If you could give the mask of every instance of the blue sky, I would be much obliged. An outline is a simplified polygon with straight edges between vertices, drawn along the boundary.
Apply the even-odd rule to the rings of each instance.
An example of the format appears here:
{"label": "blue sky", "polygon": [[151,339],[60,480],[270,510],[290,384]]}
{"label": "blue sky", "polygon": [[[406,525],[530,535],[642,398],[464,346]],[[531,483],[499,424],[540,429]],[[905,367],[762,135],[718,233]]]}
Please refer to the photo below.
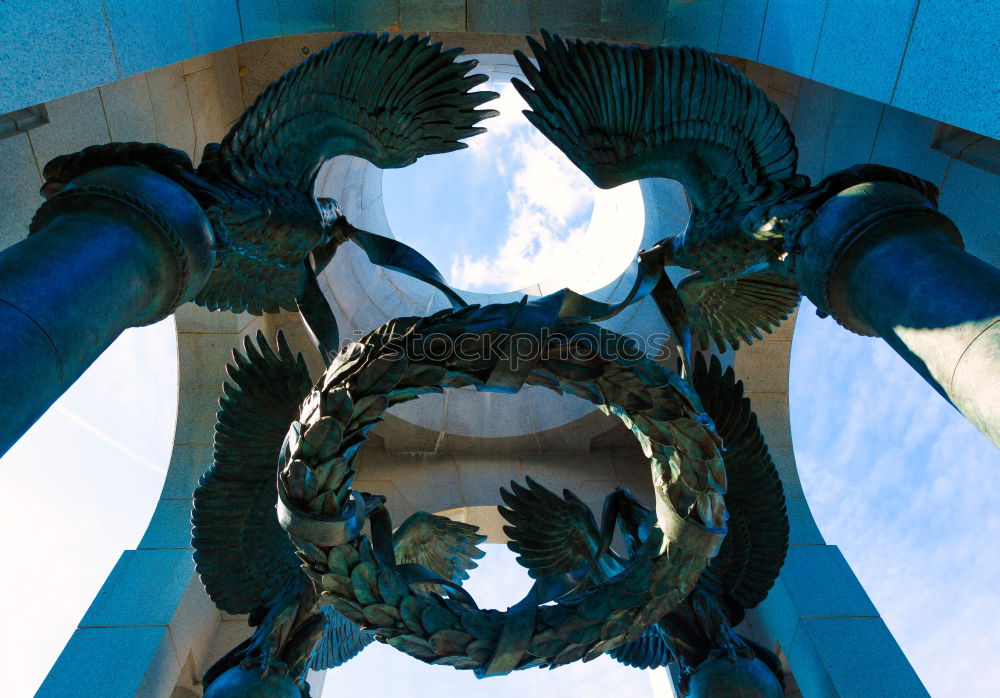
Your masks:
{"label": "blue sky", "polygon": [[[814,315],[807,301],[800,312],[793,343],[790,388],[793,439],[803,486],[826,542],[838,545],[933,696],[989,695],[1000,680],[995,664],[993,632],[1000,617],[997,488],[1000,453],[880,340],[858,337]],[[123,549],[136,547],[159,495],[170,450],[176,407],[176,351],[171,318],[152,327],[129,330],[0,462],[0,475],[8,503],[0,512],[7,565],[0,611],[9,625],[0,646],[9,667],[7,690],[16,696],[33,694]],[[624,268],[639,242],[626,221],[615,218],[599,226],[586,225],[595,206],[594,191],[568,164],[539,149],[545,143],[520,126],[516,109],[487,124],[498,139],[475,138],[469,151],[423,159],[413,168],[387,173],[383,187],[388,217],[398,236],[424,252],[459,288],[494,291],[522,288],[557,269],[575,272],[563,259],[596,248],[607,270]],[[384,646],[374,646],[328,678],[326,696],[362,690],[375,674],[385,695],[436,696],[458,690],[484,696],[604,696],[618,692],[648,695],[649,677],[604,660],[551,672],[533,671],[478,683],[469,673],[423,665]],[[505,550],[493,548],[469,584],[480,603],[502,608],[519,600],[528,578]]]}
{"label": "blue sky", "polygon": [[7,504],[0,508],[0,533],[5,560],[0,610],[9,631],[0,634],[0,651],[7,667],[18,667],[17,671],[7,671],[5,694],[17,697],[33,695],[124,549],[136,548],[160,495],[172,445],[177,403],[177,356],[173,317],[155,325],[126,331],[0,461],[0,481]]}
{"label": "blue sky", "polygon": [[517,290],[558,275],[562,285],[584,293],[611,283],[631,261],[642,236],[643,216],[641,193],[636,182],[607,191],[596,188],[568,159],[524,119],[520,111],[527,106],[509,82],[495,82],[487,86],[501,95],[488,105],[502,114],[483,123],[489,132],[468,141],[469,148],[442,156],[424,157],[411,167],[384,172],[382,185],[387,219],[395,237],[423,252],[455,288],[487,293]]}

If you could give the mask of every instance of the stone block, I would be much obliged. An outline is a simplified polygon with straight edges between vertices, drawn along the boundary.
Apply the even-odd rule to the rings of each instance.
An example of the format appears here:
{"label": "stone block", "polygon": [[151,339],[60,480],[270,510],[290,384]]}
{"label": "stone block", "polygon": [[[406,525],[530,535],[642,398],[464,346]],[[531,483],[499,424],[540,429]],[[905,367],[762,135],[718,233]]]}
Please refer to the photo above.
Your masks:
{"label": "stone block", "polygon": [[529,11],[529,0],[469,0],[467,12],[468,31],[476,33],[496,33],[521,35],[531,33],[531,23]]}
{"label": "stone block", "polygon": [[236,106],[237,114],[242,104],[238,88],[234,90],[230,76],[223,74],[213,63],[212,67],[184,76],[192,112],[195,135],[195,154],[199,161],[206,144],[220,141],[228,130],[229,116]]}
{"label": "stone block", "polygon": [[783,649],[790,647],[799,624],[800,613],[793,603],[785,585],[780,576],[762,603],[751,612],[758,615],[761,620],[761,624],[770,640],[770,647],[778,646]]}
{"label": "stone block", "polygon": [[334,31],[334,4],[329,0],[278,0],[280,20],[283,34],[287,36]]}
{"label": "stone block", "polygon": [[282,35],[278,0],[239,0],[238,7],[243,41],[246,42],[278,36]]}
{"label": "stone block", "polygon": [[164,625],[152,627],[116,627],[82,628],[75,631],[35,696],[46,698],[64,698],[68,696],[100,696],[104,698],[132,698],[136,696],[168,696],[180,672],[180,667],[170,642],[169,629]]}
{"label": "stone block", "polygon": [[1000,140],[1000,111],[996,107],[996,68],[1000,61],[1000,43],[996,40],[1000,27],[1000,4],[992,2],[965,2],[961,0],[938,0],[934,2],[922,2],[918,8],[891,105],[917,113]]}
{"label": "stone block", "polygon": [[605,483],[619,481],[619,475],[615,465],[614,457],[610,450],[603,450],[585,455],[571,454],[546,454],[537,456],[527,455],[519,457],[524,475],[529,476],[541,482],[544,476],[547,486],[560,493],[564,487],[574,491],[584,482],[593,481]]}
{"label": "stone block", "polygon": [[596,421],[608,419],[605,415],[595,410],[566,425],[535,432],[534,436],[540,453],[555,454],[578,454],[583,457],[591,451],[591,442],[588,438],[591,434],[604,431],[606,424]]}
{"label": "stone block", "polygon": [[788,389],[788,372],[791,344],[789,340],[768,339],[763,341],[756,341],[750,345],[743,345],[735,352],[734,365],[737,378],[743,381],[747,392],[775,392],[786,393]]}
{"label": "stone block", "polygon": [[28,227],[36,209],[44,200],[39,193],[42,180],[27,134],[20,133],[0,140],[0,162],[4,163],[0,171],[0,190],[5,206],[5,214],[0,220],[0,249],[3,249],[25,238],[28,233]]}
{"label": "stone block", "polygon": [[753,409],[758,418],[758,424],[765,441],[769,447],[791,447],[792,443],[788,409],[788,399],[786,393],[744,393],[750,398]]}
{"label": "stone block", "polygon": [[803,80],[796,104],[796,109],[792,125],[798,151],[798,170],[814,180],[821,178],[824,168],[826,140],[830,126],[837,90],[809,80]]}
{"label": "stone block", "polygon": [[400,26],[399,20],[400,6],[399,0],[334,0],[336,31],[398,31]]}
{"label": "stone block", "polygon": [[723,11],[718,49],[718,53],[756,61],[762,37],[764,21],[768,0],[728,0]]}
{"label": "stone block", "polygon": [[790,528],[790,545],[823,545],[825,542],[812,515],[805,497],[799,496],[786,496],[786,507]]}
{"label": "stone block", "polygon": [[242,114],[246,106],[243,100],[237,49],[233,49],[217,52],[212,56],[217,74],[217,96],[221,109],[226,133],[231,128]]}
{"label": "stone block", "polygon": [[212,445],[214,437],[214,428],[219,399],[221,395],[221,385],[216,388],[180,388],[178,392],[178,416],[175,434],[175,444],[191,444]]}
{"label": "stone block", "polygon": [[875,695],[887,698],[919,698],[929,695],[881,618],[847,617],[843,618],[802,618],[792,644],[787,654],[803,696],[835,696],[839,698],[860,698]]}
{"label": "stone block", "polygon": [[194,53],[194,46],[189,29],[189,22],[184,0],[163,0],[138,6],[129,0],[106,0],[105,4],[107,20],[110,26],[121,75],[125,77],[152,70],[190,58]]}
{"label": "stone block", "polygon": [[191,497],[194,489],[198,484],[198,480],[209,468],[213,461],[213,447],[209,445],[175,445],[171,454],[171,460],[161,496],[165,499],[187,499]]}
{"label": "stone block", "polygon": [[187,303],[182,305],[175,311],[174,315],[179,333],[208,333],[212,334],[235,333],[239,330],[239,316],[231,312],[217,311],[210,311],[193,303]]}
{"label": "stone block", "polygon": [[40,171],[52,159],[60,155],[76,152],[90,145],[108,143],[110,136],[100,95],[96,88],[54,100],[46,104],[50,123],[40,125],[30,130],[28,134]]}
{"label": "stone block", "polygon": [[601,23],[602,37],[608,40],[656,45],[663,43],[668,3],[657,0],[603,0],[601,10]]}
{"label": "stone block", "polygon": [[351,327],[364,335],[378,328],[391,318],[387,313],[378,307],[366,295],[360,305],[355,306],[355,311],[352,315],[350,321]]}
{"label": "stone block", "polygon": [[[557,428],[582,418],[596,411],[596,406],[582,399],[571,395],[561,395],[543,387],[529,386],[522,389],[515,400],[510,400],[511,409],[521,409],[527,414],[526,405],[530,410],[530,418],[532,422],[532,431],[541,432]],[[589,437],[605,430],[602,425],[588,432],[584,440],[589,447]],[[518,420],[523,420],[525,416],[520,416]]]}
{"label": "stone block", "polygon": [[782,115],[790,124],[793,119],[796,103],[796,98],[790,95],[784,93],[778,90],[768,89],[766,93],[769,99],[777,105]]}
{"label": "stone block", "polygon": [[399,7],[399,24],[401,30],[407,32],[416,30],[440,32],[444,31],[461,32],[466,31],[466,0],[400,0]]}
{"label": "stone block", "polygon": [[877,611],[836,546],[826,545],[791,545],[780,578],[798,615],[823,617],[836,616],[879,616]]}
{"label": "stone block", "polygon": [[138,550],[155,549],[178,549],[191,550],[191,524],[192,490],[186,498],[170,499],[160,499],[158,503],[148,526],[138,546]]}
{"label": "stone block", "polygon": [[940,209],[956,223],[963,237],[966,250],[995,266],[1000,266],[1000,247],[996,243],[996,228],[992,204],[1000,199],[1000,176],[990,174],[965,162],[952,160],[941,190]]}
{"label": "stone block", "polygon": [[146,73],[152,105],[158,142],[182,150],[190,155],[195,155],[195,132],[183,69],[180,64],[174,64]]}
{"label": "stone block", "polygon": [[194,568],[190,548],[169,550],[128,550],[124,552],[95,598],[80,623],[80,627],[135,626],[165,626],[169,624],[186,589]]}
{"label": "stone block", "polygon": [[195,572],[190,578],[184,594],[177,608],[169,627],[172,641],[177,657],[190,658],[191,665],[187,667],[198,681],[214,661],[207,657],[221,623],[220,613],[207,594],[199,576]]}
{"label": "stone block", "polygon": [[948,156],[930,147],[937,127],[937,122],[920,115],[887,105],[882,114],[882,122],[879,126],[871,161],[880,165],[887,165],[905,170],[936,184],[940,185],[945,172],[948,168]]}
{"label": "stone block", "polygon": [[464,505],[469,506],[487,506],[501,504],[500,487],[509,487],[512,480],[523,484],[525,472],[518,460],[505,455],[484,455],[458,457],[454,459],[457,469]]}
{"label": "stone block", "polygon": [[222,383],[227,380],[226,366],[232,359],[232,350],[236,347],[243,348],[239,345],[237,336],[233,333],[219,334],[197,333],[179,333],[178,338],[178,360],[183,369],[179,373],[179,386],[184,387],[194,387],[221,390]]}
{"label": "stone block", "polygon": [[812,2],[801,2],[801,0],[770,0],[767,7],[762,39],[757,60],[769,66],[802,76],[811,75],[826,7],[826,3]]}
{"label": "stone block", "polygon": [[826,153],[824,163],[824,176],[854,165],[866,163],[870,160],[873,147],[885,105],[847,92],[841,92],[838,96],[826,140]]}
{"label": "stone block", "polygon": [[536,429],[530,408],[526,409],[524,396],[466,390],[446,389],[446,409],[443,430],[448,434],[481,438],[494,438],[532,434]]}
{"label": "stone block", "polygon": [[650,464],[649,459],[645,457],[633,435],[629,435],[633,442],[628,448],[619,448],[611,449],[617,479],[623,481],[639,480],[650,477]]}
{"label": "stone block", "polygon": [[194,46],[194,55],[202,55],[218,51],[238,44],[243,41],[240,19],[238,0],[186,0]]}
{"label": "stone block", "polygon": [[102,86],[99,90],[110,133],[110,140],[118,142],[156,142],[156,129],[148,83],[144,75],[137,75]]}
{"label": "stone block", "polygon": [[[38,104],[103,83],[111,82],[119,78],[103,3],[99,0],[66,0],[58,2],[5,4],[2,23],[4,40],[0,46],[0,114]],[[53,69],[54,65],[73,66],[78,69]]]}
{"label": "stone block", "polygon": [[[439,432],[434,430],[419,426],[404,418],[397,417],[392,415],[406,408],[417,409],[416,403],[412,402],[393,407],[382,425],[378,426],[374,432],[384,437],[386,451],[391,453],[410,452],[420,452],[429,453],[435,451],[439,440]],[[436,397],[428,395],[420,397],[419,402],[423,403]],[[443,404],[437,408],[443,411]]]}
{"label": "stone block", "polygon": [[538,34],[543,29],[566,37],[581,38],[599,38],[601,11],[601,0],[581,0],[571,3],[562,2],[558,0],[528,0],[529,13],[534,21],[531,33]]}
{"label": "stone block", "polygon": [[702,0],[698,2],[688,2],[670,3],[666,19],[664,43],[670,45],[685,45],[699,47],[711,52],[717,52],[724,8],[726,4],[725,0]]}
{"label": "stone block", "polygon": [[804,496],[795,461],[793,449],[791,445],[777,446],[768,444],[768,449],[782,482],[784,492],[786,497],[800,497]]}
{"label": "stone block", "polygon": [[828,4],[811,77],[815,80],[887,104],[891,100],[918,3],[918,0],[891,0],[874,5],[864,0],[844,0]]}

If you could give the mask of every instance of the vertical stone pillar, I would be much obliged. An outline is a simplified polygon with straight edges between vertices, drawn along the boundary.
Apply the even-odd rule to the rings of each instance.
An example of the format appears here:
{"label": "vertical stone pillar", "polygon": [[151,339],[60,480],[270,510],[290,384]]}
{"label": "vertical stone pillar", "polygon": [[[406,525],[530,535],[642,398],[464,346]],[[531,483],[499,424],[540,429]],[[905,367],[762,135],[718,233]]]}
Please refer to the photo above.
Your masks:
{"label": "vertical stone pillar", "polygon": [[989,438],[1000,447],[1000,270],[965,252],[956,226],[917,191],[897,183],[875,182],[850,187],[819,207],[817,220],[802,232],[795,266],[803,291],[820,311],[829,314],[847,328],[862,335],[882,337],[941,394]]}
{"label": "vertical stone pillar", "polygon": [[214,265],[214,239],[210,225],[198,202],[178,184],[150,170],[128,167],[109,167],[81,175],[38,209],[28,238],[0,253],[0,395],[0,456],[5,452],[126,328],[157,322],[200,290]]}

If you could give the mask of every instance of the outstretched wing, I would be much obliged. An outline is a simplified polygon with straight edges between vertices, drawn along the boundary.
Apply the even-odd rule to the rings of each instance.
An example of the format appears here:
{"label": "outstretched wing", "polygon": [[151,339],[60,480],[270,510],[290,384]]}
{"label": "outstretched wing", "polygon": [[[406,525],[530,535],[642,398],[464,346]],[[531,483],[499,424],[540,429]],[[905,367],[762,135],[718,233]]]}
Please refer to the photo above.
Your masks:
{"label": "outstretched wing", "polygon": [[529,38],[529,45],[539,65],[537,69],[521,51],[514,54],[532,87],[515,80],[515,85],[532,109],[524,115],[597,184],[606,189],[638,178],[663,177],[680,180],[699,209],[723,195],[755,201],[760,198],[757,188],[794,179],[796,158],[793,134],[778,109],[750,80],[701,49],[686,47],[627,47],[583,41],[566,41],[543,32],[544,47]]}
{"label": "outstretched wing", "polygon": [[476,546],[486,540],[486,536],[479,535],[477,526],[454,521],[446,517],[429,514],[425,512],[417,512],[406,519],[393,535],[393,543],[397,564],[416,564],[424,566],[442,578],[458,584],[469,577],[468,570],[478,567],[475,561],[486,554]]}
{"label": "outstretched wing", "polygon": [[226,310],[234,312],[248,312],[254,315],[278,312],[282,309],[294,311],[298,309],[296,301],[306,280],[304,265],[286,268],[265,260],[260,260],[245,256],[237,250],[228,250],[195,298],[195,302],[211,310]]}
{"label": "outstretched wing", "polygon": [[486,131],[473,125],[497,112],[475,108],[496,97],[496,93],[470,90],[488,79],[484,74],[468,75],[478,62],[454,62],[461,49],[442,50],[441,43],[431,45],[428,38],[367,34],[348,35],[299,65],[263,91],[224,138],[218,153],[238,183],[253,191],[264,191],[268,186],[296,183],[299,190],[311,194],[315,177],[322,163],[338,155],[348,154],[364,158],[382,168],[403,167],[425,154],[442,153],[468,147],[459,140]]}
{"label": "outstretched wing", "polygon": [[645,628],[638,640],[624,643],[606,653],[626,666],[641,669],[652,669],[665,666],[675,659],[669,646],[663,630],[659,623],[653,623]]}
{"label": "outstretched wing", "polygon": [[363,630],[331,606],[325,604],[318,612],[324,615],[326,621],[324,633],[314,649],[310,664],[310,669],[318,671],[337,667],[356,656],[375,639],[372,633]]}
{"label": "outstretched wing", "polygon": [[807,179],[795,174],[797,155],[791,130],[775,104],[747,78],[701,49],[685,47],[625,47],[593,42],[566,41],[543,32],[544,47],[529,38],[538,68],[521,52],[514,53],[531,87],[515,79],[513,83],[532,109],[524,115],[599,187],[610,188],[636,179],[660,177],[678,180],[685,186],[693,208],[679,264],[690,267],[718,267],[720,273],[736,272],[764,255],[762,243],[742,233],[746,216],[756,222],[770,206],[807,185]]}
{"label": "outstretched wing", "polygon": [[508,548],[519,555],[518,562],[528,569],[530,577],[538,580],[567,574],[592,567],[599,550],[599,531],[590,508],[568,490],[564,490],[563,499],[531,479],[526,477],[528,488],[512,481],[511,492],[501,488],[501,496],[507,506],[498,508],[501,515],[511,524],[503,529],[509,537]]}
{"label": "outstretched wing", "polygon": [[743,609],[753,608],[765,598],[778,575],[787,553],[789,530],[782,484],[761,433],[749,399],[743,396],[743,384],[737,381],[732,367],[722,372],[720,361],[714,355],[708,365],[700,354],[696,358],[692,381],[706,411],[713,420],[724,445],[723,456],[727,472],[729,486],[725,499],[729,511],[728,532],[719,552],[699,579],[698,584],[708,591],[726,600],[733,626],[742,619]]}
{"label": "outstretched wing", "polygon": [[714,340],[720,351],[726,351],[728,346],[738,350],[741,342],[749,344],[779,326],[797,307],[800,296],[798,285],[794,279],[769,271],[758,271],[715,280],[698,271],[686,277],[676,286],[687,308],[692,333],[700,340],[703,347],[708,347],[709,338]]}
{"label": "outstretched wing", "polygon": [[227,367],[232,381],[225,384],[216,423],[214,461],[194,492],[192,542],[196,567],[210,597],[220,609],[234,614],[251,612],[264,599],[287,583],[290,575],[301,574],[293,546],[277,520],[275,505],[277,500],[276,475],[279,453],[289,425],[312,385],[302,355],[294,356],[282,334],[278,335],[276,354],[270,347],[261,332],[257,333],[257,347],[247,338],[244,343],[244,354],[233,351],[235,363]]}

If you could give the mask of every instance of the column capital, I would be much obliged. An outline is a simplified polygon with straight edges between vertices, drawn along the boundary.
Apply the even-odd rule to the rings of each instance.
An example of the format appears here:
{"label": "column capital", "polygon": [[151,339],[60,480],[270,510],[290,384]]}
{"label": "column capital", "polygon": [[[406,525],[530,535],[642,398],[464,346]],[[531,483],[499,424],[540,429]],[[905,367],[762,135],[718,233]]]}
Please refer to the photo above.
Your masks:
{"label": "column capital", "polygon": [[[152,324],[170,315],[178,306],[192,298],[202,288],[215,264],[215,237],[210,223],[199,203],[180,185],[149,169],[125,166],[113,166],[90,171],[73,180],[39,207],[30,225],[29,235],[37,234],[62,216],[90,215],[120,220],[159,251],[161,264],[161,283],[155,291],[149,306],[134,320],[133,326]],[[85,240],[79,253],[86,254]]]}
{"label": "column capital", "polygon": [[795,253],[795,268],[803,293],[814,303],[821,315],[832,315],[837,322],[851,331],[864,336],[878,336],[878,332],[852,308],[847,287],[847,280],[852,261],[858,259],[867,249],[891,236],[901,235],[926,235],[941,236],[960,249],[964,248],[961,236],[953,222],[939,211],[933,202],[911,187],[891,182],[868,182],[849,187],[827,201],[817,210],[816,219],[798,235]]}

